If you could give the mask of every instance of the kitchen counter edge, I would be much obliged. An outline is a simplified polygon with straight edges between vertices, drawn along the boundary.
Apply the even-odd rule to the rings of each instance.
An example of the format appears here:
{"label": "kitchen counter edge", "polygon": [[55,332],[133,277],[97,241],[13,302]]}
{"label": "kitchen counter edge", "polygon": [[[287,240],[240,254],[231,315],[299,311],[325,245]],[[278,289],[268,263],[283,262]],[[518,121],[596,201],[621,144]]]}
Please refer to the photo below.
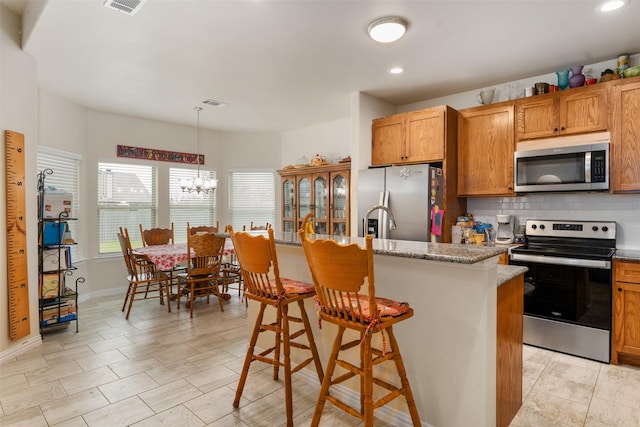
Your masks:
{"label": "kitchen counter edge", "polygon": [[[385,239],[373,239],[373,248],[374,254],[427,260],[463,264],[474,264],[507,252],[507,247],[487,245],[482,246],[459,244],[438,243]],[[363,247],[366,239],[359,237],[321,235],[312,236],[317,239],[332,239],[341,244],[347,244],[356,243]],[[276,243],[281,244],[301,246],[297,233],[275,232],[274,237]],[[266,234],[265,230],[256,234]],[[218,233],[227,237],[228,233]]]}
{"label": "kitchen counter edge", "polygon": [[615,254],[613,257],[614,260],[623,261],[640,261],[640,250],[626,249],[617,249]]}
{"label": "kitchen counter edge", "polygon": [[523,266],[507,265],[500,265],[500,263],[497,267],[497,285],[498,287],[521,274],[525,273],[529,269]]}

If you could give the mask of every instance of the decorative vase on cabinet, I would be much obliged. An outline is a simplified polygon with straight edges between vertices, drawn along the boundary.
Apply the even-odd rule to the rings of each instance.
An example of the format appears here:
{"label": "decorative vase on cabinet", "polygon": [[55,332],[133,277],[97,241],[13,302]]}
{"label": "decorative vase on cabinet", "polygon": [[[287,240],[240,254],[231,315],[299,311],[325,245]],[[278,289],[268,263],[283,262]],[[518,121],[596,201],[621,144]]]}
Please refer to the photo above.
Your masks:
{"label": "decorative vase on cabinet", "polygon": [[569,69],[564,69],[566,70],[561,70],[556,72],[557,77],[558,81],[558,85],[560,90],[564,90],[568,88],[569,86]]}
{"label": "decorative vase on cabinet", "polygon": [[585,78],[584,74],[582,74],[583,65],[578,65],[576,66],[572,66],[571,69],[571,76],[569,79],[569,86],[572,88],[583,86],[585,82]]}

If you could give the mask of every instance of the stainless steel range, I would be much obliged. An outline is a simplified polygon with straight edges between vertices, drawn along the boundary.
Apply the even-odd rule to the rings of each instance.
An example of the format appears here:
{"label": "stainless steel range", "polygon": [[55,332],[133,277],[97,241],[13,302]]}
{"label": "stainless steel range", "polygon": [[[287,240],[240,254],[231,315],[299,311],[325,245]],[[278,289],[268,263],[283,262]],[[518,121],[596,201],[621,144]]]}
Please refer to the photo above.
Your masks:
{"label": "stainless steel range", "polygon": [[530,268],[525,274],[524,317],[524,342],[531,345],[609,363],[611,335],[612,258],[616,247],[616,223],[604,221],[572,221],[526,220],[526,244],[511,250],[510,263]]}

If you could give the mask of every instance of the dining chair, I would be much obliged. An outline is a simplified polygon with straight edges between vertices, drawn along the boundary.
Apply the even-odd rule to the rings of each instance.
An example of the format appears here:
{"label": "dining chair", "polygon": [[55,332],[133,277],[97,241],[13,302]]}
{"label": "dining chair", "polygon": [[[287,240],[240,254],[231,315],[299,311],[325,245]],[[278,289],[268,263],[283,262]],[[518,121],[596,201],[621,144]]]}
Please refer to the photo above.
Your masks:
{"label": "dining chair", "polygon": [[[306,300],[315,296],[313,285],[281,277],[278,264],[273,229],[268,228],[268,236],[254,235],[247,232],[234,232],[231,225],[228,230],[239,262],[246,288],[246,298],[254,301],[259,304],[259,310],[254,325],[233,404],[235,408],[239,406],[251,363],[257,361],[273,365],[273,379],[277,381],[280,367],[284,369],[285,399],[287,426],[293,426],[293,412],[292,375],[313,362],[320,382],[325,378],[304,304]],[[254,354],[259,334],[264,332],[271,332],[275,334],[274,346]],[[290,355],[291,347],[310,352],[309,357],[293,366]],[[266,308],[275,311],[275,321],[264,319]],[[298,317],[289,312],[290,304],[296,304],[300,313]],[[306,343],[295,339],[306,335]],[[299,324],[300,328],[292,328],[290,323]]]}
{"label": "dining chair", "polygon": [[161,245],[174,243],[174,225],[175,224],[171,223],[171,228],[153,228],[144,230],[142,224],[139,225],[143,246]]}
{"label": "dining chair", "polygon": [[188,294],[188,307],[190,311],[190,317],[193,317],[193,310],[195,298],[205,296],[209,305],[211,295],[215,295],[218,299],[221,311],[224,311],[224,295],[221,288],[222,280],[220,272],[223,259],[225,238],[217,236],[213,233],[192,234],[188,227],[187,234],[187,253],[190,254],[185,273],[178,274],[178,289],[177,296],[178,310],[180,306],[180,300],[183,294]]}
{"label": "dining chair", "polygon": [[[170,302],[169,277],[164,273],[156,269],[155,265],[144,256],[135,254],[132,249],[128,229],[120,227],[120,231],[117,235],[124,259],[127,270],[127,279],[129,283],[122,308],[123,313],[128,303],[125,319],[129,317],[134,300],[153,298],[160,298],[160,305],[164,305],[164,298],[166,294],[167,300],[168,312],[171,312]],[[158,296],[148,296],[156,291]]]}
{"label": "dining chair", "polygon": [[[372,236],[366,236],[364,249],[355,243],[343,245],[333,240],[313,239],[304,231],[306,223],[311,220],[309,213],[305,218],[299,234],[316,290],[317,310],[320,320],[334,324],[338,327],[310,426],[318,426],[326,401],[364,422],[365,427],[373,426],[374,410],[385,405],[401,395],[405,397],[413,425],[422,426],[405,368],[393,330],[394,325],[413,316],[413,310],[408,305],[384,298],[376,297],[375,289]],[[331,392],[331,388],[356,375],[360,377],[360,408],[356,409],[344,400],[340,400],[338,391]],[[394,363],[400,382],[399,387],[387,381],[391,369],[385,370],[385,378],[374,376],[373,367],[391,359]],[[341,356],[341,352],[359,346],[359,363]],[[372,347],[372,336],[377,333],[381,334],[382,349]],[[355,339],[342,343],[346,330],[357,331]],[[378,399],[374,401],[374,385],[386,390],[386,394],[375,393]],[[336,366],[346,369],[347,373],[341,371],[334,377]]]}
{"label": "dining chair", "polygon": [[205,225],[193,227],[191,227],[189,222],[187,222],[187,228],[191,234],[194,234],[204,232],[208,232],[217,233],[219,229],[219,222],[217,221],[215,226],[209,226]]}

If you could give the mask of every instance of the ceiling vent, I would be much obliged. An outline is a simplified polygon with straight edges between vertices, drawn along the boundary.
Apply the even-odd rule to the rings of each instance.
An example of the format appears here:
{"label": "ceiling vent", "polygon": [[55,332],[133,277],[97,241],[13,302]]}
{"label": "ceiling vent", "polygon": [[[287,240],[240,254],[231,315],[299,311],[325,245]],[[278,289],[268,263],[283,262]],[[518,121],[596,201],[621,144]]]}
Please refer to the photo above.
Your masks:
{"label": "ceiling vent", "polygon": [[206,104],[215,107],[224,107],[226,104],[222,102],[211,99],[206,99],[201,103]]}
{"label": "ceiling vent", "polygon": [[105,0],[104,6],[124,13],[130,15],[135,15],[142,7],[148,0]]}

